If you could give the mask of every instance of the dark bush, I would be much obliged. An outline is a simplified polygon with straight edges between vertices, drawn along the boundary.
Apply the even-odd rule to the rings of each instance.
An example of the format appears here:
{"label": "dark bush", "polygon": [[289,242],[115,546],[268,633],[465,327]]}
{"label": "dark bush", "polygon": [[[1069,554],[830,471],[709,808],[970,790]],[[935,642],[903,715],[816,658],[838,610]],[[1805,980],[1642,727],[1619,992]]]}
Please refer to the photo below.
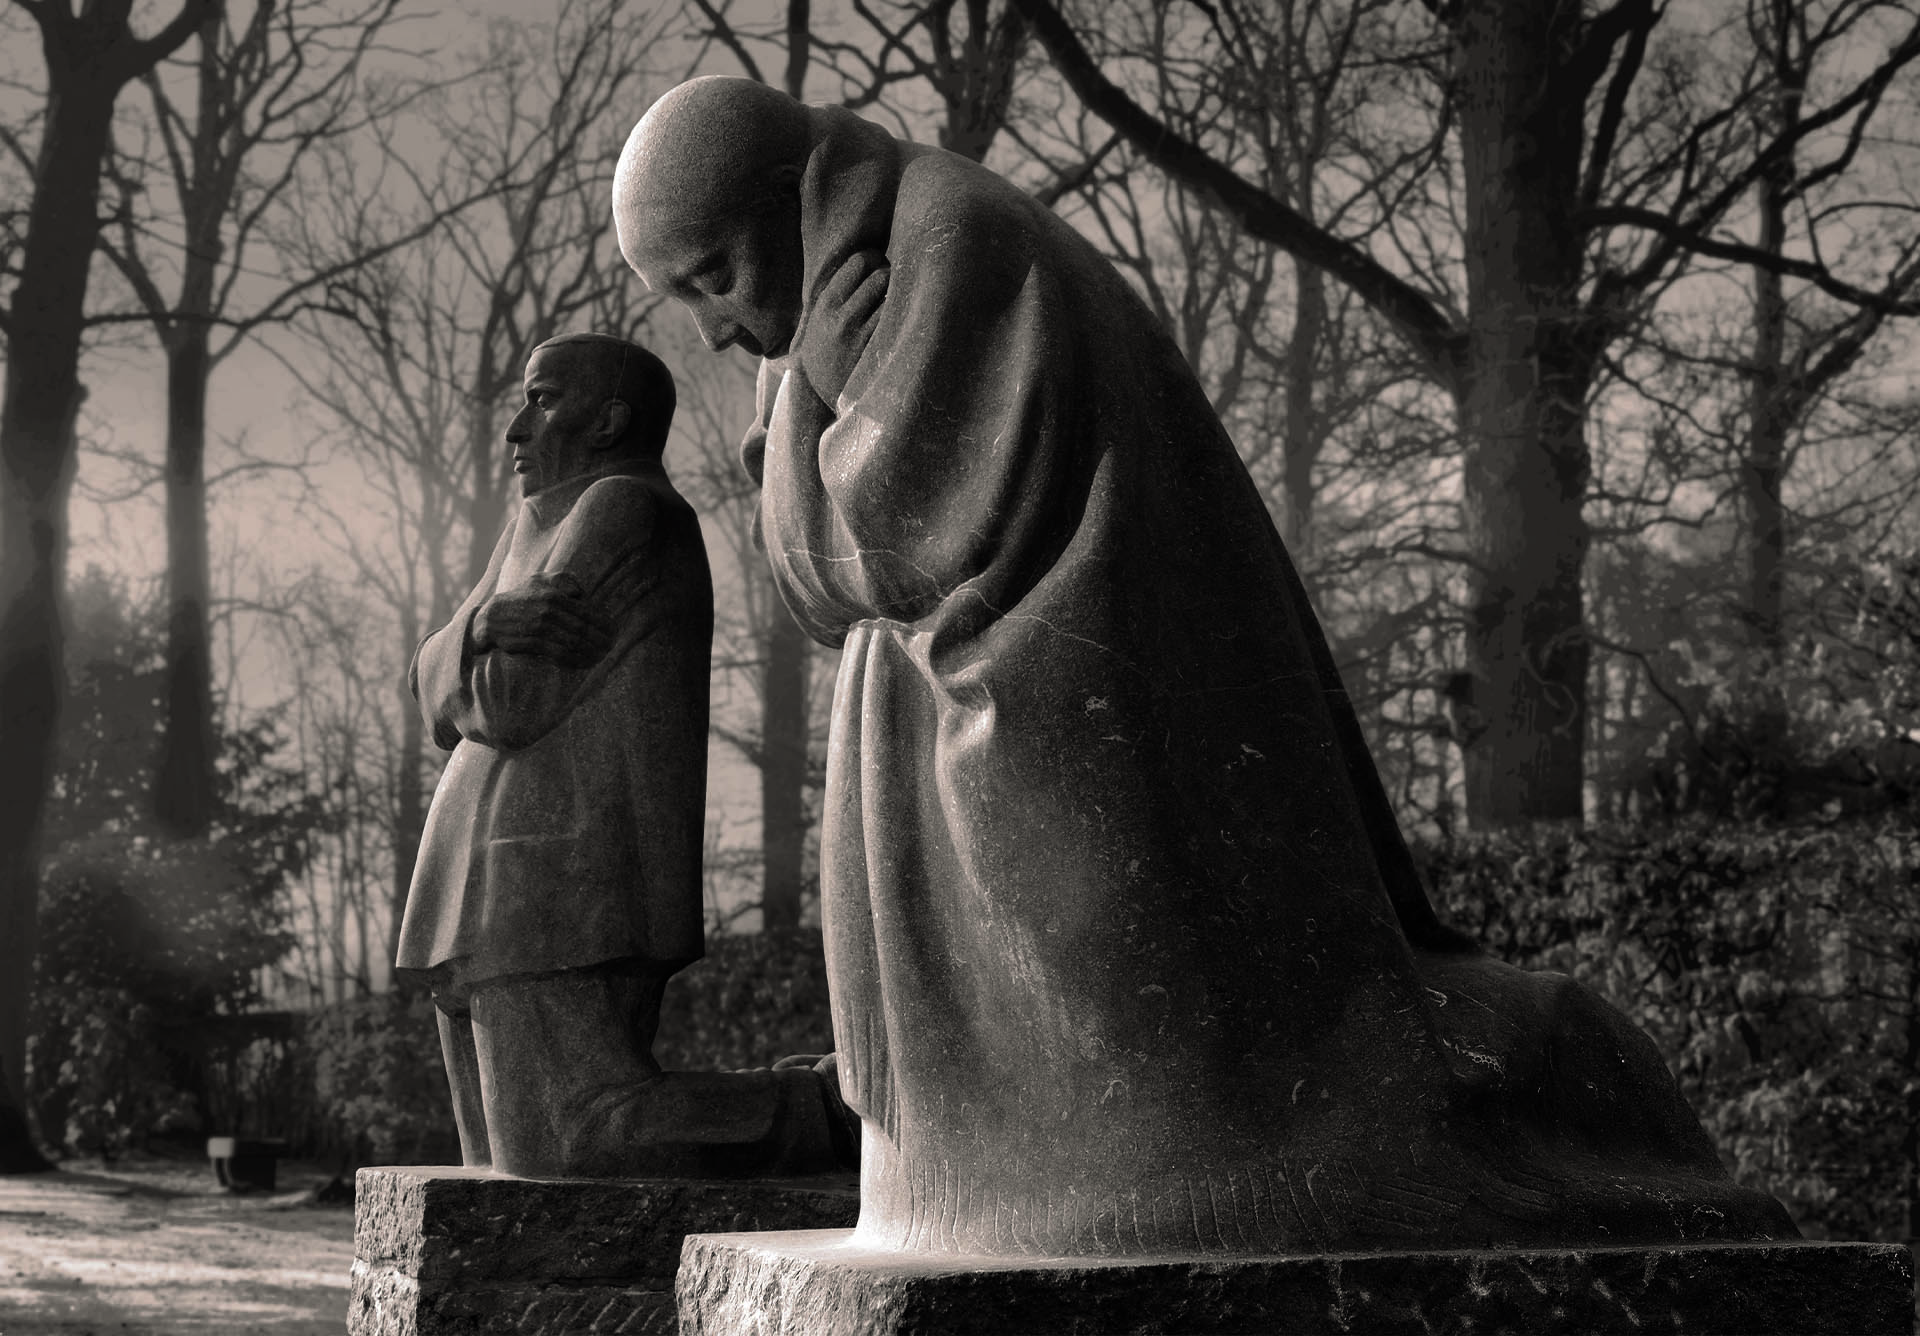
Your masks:
{"label": "dark bush", "polygon": [[1920,831],[1907,811],[1845,821],[1816,820],[1787,825],[1687,824],[1655,831],[1609,829],[1464,836],[1423,853],[1436,901],[1450,921],[1516,965],[1569,972],[1620,1007],[1656,1040],[1735,1178],[1778,1195],[1810,1236],[1905,1240],[1915,1233],[1920,1111]]}
{"label": "dark bush", "polygon": [[26,1073],[29,1103],[43,1141],[73,1152],[110,1154],[155,1135],[284,1134],[263,1122],[293,1117],[291,1091],[300,1084],[289,1025],[259,1020],[256,979],[289,949],[280,891],[302,868],[321,810],[300,773],[279,762],[280,737],[270,714],[219,731],[212,828],[200,839],[173,839],[151,828],[152,757],[160,734],[161,639],[156,608],[135,606],[123,586],[92,570],[71,590],[73,635],[68,647],[70,700],[63,714],[45,836],[52,853],[41,869],[39,935]]}
{"label": "dark bush", "polygon": [[282,955],[286,947],[269,894],[249,893],[247,868],[235,865],[230,850],[203,842],[168,842],[121,830],[108,830],[63,846],[43,869],[40,911],[41,937],[29,1048],[29,1096],[44,1139],[74,1153],[112,1154],[157,1134],[238,1130],[213,1126],[228,1110],[214,1072],[231,1066],[230,1055],[214,1053],[194,1032],[240,1013],[253,998],[252,972]]}
{"label": "dark bush", "polygon": [[787,1055],[830,1052],[833,1045],[824,952],[818,929],[801,928],[749,934],[709,936],[707,957],[675,976],[668,989],[654,1054],[667,1069],[724,1070],[767,1066]]}
{"label": "dark bush", "polygon": [[461,1158],[432,1002],[422,995],[393,991],[324,1007],[310,1015],[304,1031],[318,1125],[316,1153],[343,1168],[383,1164],[459,1164]]}

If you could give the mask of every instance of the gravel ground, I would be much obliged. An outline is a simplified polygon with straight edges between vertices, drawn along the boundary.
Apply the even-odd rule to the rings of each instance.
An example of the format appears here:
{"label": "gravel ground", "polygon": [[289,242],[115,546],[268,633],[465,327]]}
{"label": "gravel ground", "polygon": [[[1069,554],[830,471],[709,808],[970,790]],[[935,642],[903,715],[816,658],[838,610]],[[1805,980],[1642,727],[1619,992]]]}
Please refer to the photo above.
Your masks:
{"label": "gravel ground", "polygon": [[285,1161],[275,1194],[230,1195],[219,1188],[207,1161],[138,1157],[112,1163],[72,1161],[55,1173],[0,1177],[0,1336],[341,1336],[352,1255],[352,1210],[312,1204],[312,1192],[327,1176],[315,1166]]}

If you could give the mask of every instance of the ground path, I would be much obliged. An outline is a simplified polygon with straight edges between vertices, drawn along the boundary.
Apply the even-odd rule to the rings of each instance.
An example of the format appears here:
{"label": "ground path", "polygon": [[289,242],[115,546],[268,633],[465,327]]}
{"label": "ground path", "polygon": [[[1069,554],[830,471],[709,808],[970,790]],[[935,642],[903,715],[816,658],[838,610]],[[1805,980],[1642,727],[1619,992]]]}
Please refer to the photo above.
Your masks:
{"label": "ground path", "polygon": [[96,1161],[69,1165],[54,1173],[0,1177],[0,1336],[339,1336],[344,1327],[352,1252],[352,1212],[345,1207],[313,1205],[312,1191],[325,1177],[311,1165],[282,1165],[278,1193],[231,1197],[219,1188],[206,1161],[137,1158],[104,1165]]}

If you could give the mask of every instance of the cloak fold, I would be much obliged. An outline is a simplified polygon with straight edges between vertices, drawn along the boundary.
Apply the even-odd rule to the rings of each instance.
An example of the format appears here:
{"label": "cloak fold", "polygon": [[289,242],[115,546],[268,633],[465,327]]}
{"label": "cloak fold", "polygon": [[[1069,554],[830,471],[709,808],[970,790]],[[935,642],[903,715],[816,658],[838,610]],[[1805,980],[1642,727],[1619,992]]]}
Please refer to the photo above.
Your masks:
{"label": "cloak fold", "polygon": [[1732,1186],[1649,1041],[1603,1004],[1558,976],[1528,976],[1483,957],[1434,917],[1299,579],[1243,466],[1182,357],[1110,265],[1056,216],[992,173],[951,155],[902,143],[847,112],[816,108],[801,208],[808,303],[789,358],[763,368],[760,420],[742,450],[764,487],[761,523],[778,586],[803,627],[843,652],[833,709],[822,837],[822,901],[843,1093],[867,1122],[861,1234],[874,1244],[1002,1253],[1126,1253],[1348,1246],[1374,1241],[1791,1235],[1777,1203]]}

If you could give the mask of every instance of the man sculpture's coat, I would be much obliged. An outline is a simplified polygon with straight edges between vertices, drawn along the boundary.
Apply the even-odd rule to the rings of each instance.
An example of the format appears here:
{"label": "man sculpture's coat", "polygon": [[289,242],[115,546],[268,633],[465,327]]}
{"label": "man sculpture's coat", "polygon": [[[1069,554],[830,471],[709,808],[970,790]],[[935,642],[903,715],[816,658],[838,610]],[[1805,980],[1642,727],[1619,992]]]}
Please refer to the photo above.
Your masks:
{"label": "man sculpture's coat", "polygon": [[[678,966],[702,955],[702,864],[712,603],[710,577],[697,517],[656,465],[633,463],[555,485],[526,500],[497,545],[485,575],[447,626],[424,640],[415,654],[408,680],[437,745],[453,750],[426,822],[396,958],[402,970],[449,970],[457,986],[504,975],[576,968],[627,957]],[[475,612],[495,591],[520,586],[536,573],[569,575],[616,630],[612,649],[590,669],[567,669],[533,654],[471,653],[469,633]]]}
{"label": "man sculpture's coat", "polygon": [[800,188],[805,307],[789,356],[763,367],[758,420],[743,455],[762,485],[765,545],[783,596],[815,638],[844,647],[833,709],[821,846],[822,907],[843,1093],[866,1121],[861,1236],[877,1245],[1019,1254],[1269,1251],[1403,1241],[1792,1233],[1777,1203],[1732,1186],[1650,1042],[1610,1008],[1560,976],[1523,974],[1484,957],[1435,920],[1304,592],[1251,480],[1183,358],[1113,268],[1052,212],[977,164],[902,142],[841,109],[810,108],[811,142]]}

